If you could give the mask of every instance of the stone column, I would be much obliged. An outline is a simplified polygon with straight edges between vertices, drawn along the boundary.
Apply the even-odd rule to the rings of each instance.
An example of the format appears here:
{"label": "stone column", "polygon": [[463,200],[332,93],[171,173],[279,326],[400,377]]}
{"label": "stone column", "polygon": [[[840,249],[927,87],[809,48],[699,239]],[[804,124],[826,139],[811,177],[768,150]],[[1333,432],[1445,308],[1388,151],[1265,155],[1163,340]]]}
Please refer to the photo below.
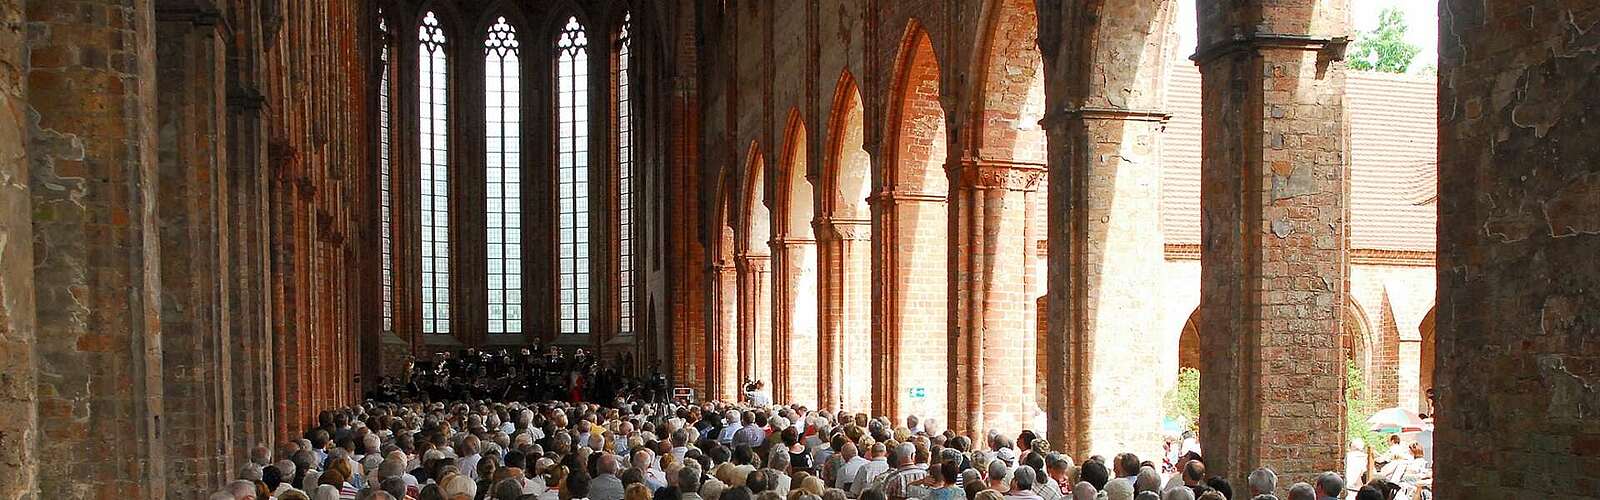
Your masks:
{"label": "stone column", "polygon": [[[775,401],[802,403],[812,408],[817,407],[817,365],[819,354],[817,320],[818,289],[816,280],[818,268],[817,241],[812,239],[781,236],[770,242],[774,252],[773,297],[773,393]],[[802,277],[811,276],[809,282]],[[802,308],[801,303],[811,306]]]}
{"label": "stone column", "polygon": [[1528,2],[1477,2],[1446,0],[1440,6],[1439,117],[1438,303],[1434,318],[1435,360],[1433,382],[1437,399],[1435,453],[1438,498],[1572,498],[1596,495],[1588,485],[1600,484],[1600,369],[1597,331],[1600,315],[1600,174],[1595,171],[1598,131],[1594,111],[1600,104],[1600,44],[1595,3],[1582,1]]}
{"label": "stone column", "polygon": [[774,343],[771,324],[771,255],[746,254],[738,257],[736,264],[740,289],[738,315],[740,338],[740,348],[739,352],[740,366],[739,383],[748,380],[763,380],[770,386],[774,383],[772,350]]}
{"label": "stone column", "polygon": [[0,67],[12,68],[0,74],[0,435],[7,436],[0,444],[0,498],[24,498],[37,493],[38,449],[37,383],[33,235],[27,150],[28,128],[26,95],[25,50],[22,1],[0,0]]}
{"label": "stone column", "polygon": [[870,395],[870,303],[870,241],[871,220],[863,219],[819,218],[813,224],[819,247],[822,281],[819,314],[819,347],[818,366],[819,408],[833,410],[866,411]]}
{"label": "stone column", "polygon": [[155,206],[157,193],[155,23],[150,1],[103,0],[88,2],[32,2],[28,9],[30,64],[27,73],[28,100],[32,108],[29,149],[37,318],[38,414],[38,456],[51,457],[52,465],[39,469],[38,490],[60,498],[166,498],[166,453],[159,423],[163,414],[158,231]]}
{"label": "stone column", "polygon": [[1203,110],[1201,323],[1199,328],[1202,366],[1200,433],[1208,470],[1242,484],[1247,472],[1265,463],[1276,467],[1282,484],[1310,480],[1320,471],[1341,470],[1345,427],[1341,313],[1348,287],[1348,118],[1344,105],[1344,64],[1341,60],[1347,19],[1344,0],[1322,0],[1297,4],[1246,7],[1204,2],[1199,6],[1200,46],[1194,58],[1202,73]]}
{"label": "stone column", "polygon": [[167,411],[162,426],[171,476],[169,493],[182,496],[204,494],[233,476],[232,447],[234,432],[231,354],[236,341],[231,337],[229,280],[221,276],[231,270],[228,231],[229,181],[225,131],[225,53],[219,28],[221,20],[216,11],[160,11],[158,17],[156,52],[159,173],[156,206],[160,236],[163,380]]}
{"label": "stone column", "polygon": [[1012,436],[1030,423],[1037,405],[1034,400],[1035,356],[1031,356],[1036,322],[1034,306],[1026,282],[1034,247],[1027,239],[1028,201],[1045,175],[1044,165],[969,158],[962,160],[953,177],[950,216],[952,264],[949,296],[950,338],[950,428],[980,436],[992,429]]}
{"label": "stone column", "polygon": [[739,297],[737,266],[730,262],[722,262],[712,266],[711,272],[714,285],[713,294],[713,305],[716,323],[707,352],[710,377],[708,398],[734,402],[739,394],[741,351],[738,312]]}

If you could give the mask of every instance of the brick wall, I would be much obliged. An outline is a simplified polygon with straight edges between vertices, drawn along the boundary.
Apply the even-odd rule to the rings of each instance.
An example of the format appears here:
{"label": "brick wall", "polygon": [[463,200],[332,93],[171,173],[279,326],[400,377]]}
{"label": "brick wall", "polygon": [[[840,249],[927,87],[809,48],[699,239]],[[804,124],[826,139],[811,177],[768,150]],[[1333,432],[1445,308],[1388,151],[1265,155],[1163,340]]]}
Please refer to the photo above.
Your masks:
{"label": "brick wall", "polygon": [[26,148],[28,140],[28,105],[25,99],[27,75],[24,14],[20,0],[0,1],[0,498],[21,498],[37,494],[37,440],[39,436],[36,391],[35,323],[33,234],[30,200],[29,168]]}
{"label": "brick wall", "polygon": [[29,132],[29,173],[34,221],[35,291],[37,300],[39,437],[37,455],[63,461],[39,470],[39,490],[58,496],[77,498],[164,498],[166,467],[158,424],[164,408],[161,382],[159,233],[156,218],[155,13],[149,1],[119,0],[71,3],[30,2],[27,14],[29,38],[28,99],[34,119]]}
{"label": "brick wall", "polygon": [[1595,432],[1600,353],[1593,325],[1600,320],[1600,297],[1593,292],[1600,278],[1600,237],[1594,132],[1592,111],[1600,102],[1600,63],[1594,31],[1600,21],[1600,6],[1584,1],[1482,2],[1451,0],[1440,3],[1440,33],[1450,33],[1440,43],[1439,170],[1439,251],[1436,387],[1439,394],[1436,484],[1441,498],[1578,498],[1600,486],[1600,435]]}

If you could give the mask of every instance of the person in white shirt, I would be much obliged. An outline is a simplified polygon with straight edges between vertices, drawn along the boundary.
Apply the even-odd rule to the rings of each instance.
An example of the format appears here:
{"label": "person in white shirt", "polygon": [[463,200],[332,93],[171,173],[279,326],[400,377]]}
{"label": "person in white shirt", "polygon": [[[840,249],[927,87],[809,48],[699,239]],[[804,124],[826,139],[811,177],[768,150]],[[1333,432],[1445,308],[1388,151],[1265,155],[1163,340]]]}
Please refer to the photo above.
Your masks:
{"label": "person in white shirt", "polygon": [[655,465],[655,460],[652,452],[648,449],[640,448],[632,453],[630,465],[635,469],[638,469],[642,474],[644,483],[652,492],[667,485],[666,474]]}
{"label": "person in white shirt", "polygon": [[851,483],[850,491],[853,497],[858,497],[869,487],[871,482],[880,475],[889,470],[890,466],[886,457],[887,449],[883,443],[874,443],[869,452],[871,459],[860,467]]}
{"label": "person in white shirt", "polygon": [[1347,492],[1346,497],[1353,499],[1361,486],[1365,484],[1359,480],[1367,473],[1368,461],[1368,455],[1364,441],[1358,438],[1350,440],[1344,460],[1344,477],[1353,479],[1347,482],[1346,488]]}
{"label": "person in white shirt", "polygon": [[469,435],[462,442],[462,457],[457,460],[458,472],[475,482],[478,480],[477,473],[477,466],[481,458],[478,451],[479,441],[477,437]]}
{"label": "person in white shirt", "polygon": [[841,449],[840,454],[843,461],[836,476],[836,484],[830,485],[832,487],[850,491],[856,476],[863,466],[871,461],[858,455],[857,446],[853,443],[846,443]]}

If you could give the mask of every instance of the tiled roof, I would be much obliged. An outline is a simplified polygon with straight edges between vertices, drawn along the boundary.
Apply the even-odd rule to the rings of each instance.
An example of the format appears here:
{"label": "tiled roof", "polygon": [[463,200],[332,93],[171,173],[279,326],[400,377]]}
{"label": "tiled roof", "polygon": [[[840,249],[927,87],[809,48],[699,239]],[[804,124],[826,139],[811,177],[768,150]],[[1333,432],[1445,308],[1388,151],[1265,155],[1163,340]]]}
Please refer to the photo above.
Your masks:
{"label": "tiled roof", "polygon": [[[1351,121],[1352,199],[1351,248],[1434,252],[1436,216],[1436,90],[1434,77],[1350,71],[1347,75],[1346,101]],[[1200,77],[1196,67],[1181,63],[1170,72],[1167,90],[1167,111],[1173,115],[1162,138],[1162,223],[1167,244],[1196,244],[1200,242],[1199,211],[1200,162]]]}

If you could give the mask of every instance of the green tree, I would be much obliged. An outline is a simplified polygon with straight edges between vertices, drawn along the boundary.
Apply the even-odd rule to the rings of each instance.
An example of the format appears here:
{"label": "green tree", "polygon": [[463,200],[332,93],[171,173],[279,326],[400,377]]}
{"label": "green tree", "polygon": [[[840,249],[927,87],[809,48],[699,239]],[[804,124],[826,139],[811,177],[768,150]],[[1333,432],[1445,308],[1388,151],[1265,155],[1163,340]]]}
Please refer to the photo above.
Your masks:
{"label": "green tree", "polygon": [[1397,7],[1390,7],[1382,10],[1377,30],[1359,33],[1347,58],[1351,69],[1396,73],[1406,73],[1421,48],[1404,40],[1407,28],[1403,12]]}
{"label": "green tree", "polygon": [[1346,374],[1347,382],[1346,391],[1347,425],[1348,439],[1359,439],[1363,441],[1372,449],[1379,450],[1386,449],[1384,436],[1376,432],[1371,431],[1366,422],[1378,409],[1375,401],[1367,392],[1366,383],[1363,373],[1354,360],[1346,360]]}
{"label": "green tree", "polygon": [[1198,430],[1199,396],[1200,372],[1193,368],[1181,368],[1179,374],[1177,382],[1164,397],[1163,405],[1166,416],[1183,423],[1188,430]]}

